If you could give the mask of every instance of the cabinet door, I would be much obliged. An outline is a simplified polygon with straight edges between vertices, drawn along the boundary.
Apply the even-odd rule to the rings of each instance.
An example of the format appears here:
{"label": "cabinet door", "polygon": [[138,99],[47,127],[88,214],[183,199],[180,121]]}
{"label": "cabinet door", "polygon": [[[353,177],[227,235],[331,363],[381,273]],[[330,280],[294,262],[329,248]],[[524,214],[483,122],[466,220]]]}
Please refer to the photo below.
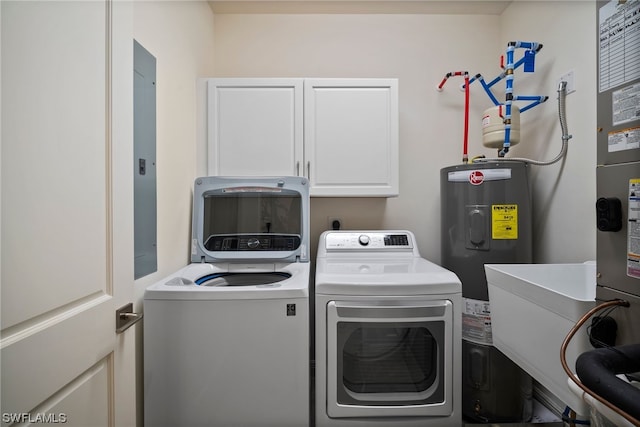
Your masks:
{"label": "cabinet door", "polygon": [[225,79],[208,79],[208,175],[243,176],[266,176],[297,175],[302,174],[303,148],[302,114],[303,90],[302,79]]}
{"label": "cabinet door", "polygon": [[305,160],[312,196],[398,196],[398,79],[305,79],[305,109],[304,114],[305,136]]}

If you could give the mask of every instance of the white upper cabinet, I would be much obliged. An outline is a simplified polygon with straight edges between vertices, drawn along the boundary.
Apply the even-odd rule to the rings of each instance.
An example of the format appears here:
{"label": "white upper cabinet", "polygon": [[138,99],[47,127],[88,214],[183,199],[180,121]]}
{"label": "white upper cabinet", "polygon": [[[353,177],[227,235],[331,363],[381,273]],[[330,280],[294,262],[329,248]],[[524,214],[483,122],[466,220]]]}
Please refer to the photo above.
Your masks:
{"label": "white upper cabinet", "polygon": [[241,176],[262,176],[297,175],[296,171],[302,168],[303,156],[303,79],[250,79],[209,79],[208,84],[208,175]]}
{"label": "white upper cabinet", "polygon": [[213,175],[246,176],[300,175],[309,178],[311,196],[398,196],[398,83],[396,79],[256,79],[248,78],[230,79],[224,78],[208,80],[208,174]]}
{"label": "white upper cabinet", "polygon": [[305,107],[304,113],[306,174],[310,180],[313,195],[322,196],[398,196],[398,108],[397,79],[306,79],[304,83]]}

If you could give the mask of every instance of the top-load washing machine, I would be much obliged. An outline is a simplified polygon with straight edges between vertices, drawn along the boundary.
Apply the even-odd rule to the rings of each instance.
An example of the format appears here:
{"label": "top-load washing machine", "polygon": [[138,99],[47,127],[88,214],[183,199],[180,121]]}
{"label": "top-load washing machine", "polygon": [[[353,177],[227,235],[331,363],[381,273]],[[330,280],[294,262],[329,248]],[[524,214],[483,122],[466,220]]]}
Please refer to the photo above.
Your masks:
{"label": "top-load washing machine", "polygon": [[302,177],[250,178],[205,177],[196,179],[194,190],[191,253],[191,264],[147,288],[144,298],[144,417],[146,426],[278,426],[304,426],[309,424],[309,196],[308,181]]}
{"label": "top-load washing machine", "polygon": [[317,426],[414,426],[461,427],[461,283],[455,274],[420,257],[414,235],[408,231],[328,231],[321,235],[318,248],[315,289],[315,322],[316,375],[315,419]]}

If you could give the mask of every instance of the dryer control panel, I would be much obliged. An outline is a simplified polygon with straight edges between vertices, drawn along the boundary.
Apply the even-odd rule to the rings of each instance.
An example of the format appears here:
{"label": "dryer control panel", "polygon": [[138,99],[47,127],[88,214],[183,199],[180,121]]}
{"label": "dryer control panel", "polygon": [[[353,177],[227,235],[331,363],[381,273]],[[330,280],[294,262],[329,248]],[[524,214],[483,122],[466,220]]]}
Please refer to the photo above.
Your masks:
{"label": "dryer control panel", "polygon": [[337,231],[327,233],[325,237],[325,249],[328,251],[332,250],[363,251],[375,250],[390,251],[405,250],[411,252],[414,247],[412,236],[406,232],[386,232],[364,231]]}

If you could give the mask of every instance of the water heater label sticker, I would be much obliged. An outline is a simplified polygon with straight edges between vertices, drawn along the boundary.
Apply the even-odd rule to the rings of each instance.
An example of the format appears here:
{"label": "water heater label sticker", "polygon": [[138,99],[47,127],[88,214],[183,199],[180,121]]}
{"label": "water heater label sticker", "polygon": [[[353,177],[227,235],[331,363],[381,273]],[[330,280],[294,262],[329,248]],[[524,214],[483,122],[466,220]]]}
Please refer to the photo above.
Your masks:
{"label": "water heater label sticker", "polygon": [[491,218],[492,226],[492,239],[499,240],[518,239],[518,209],[517,204],[503,204],[499,205],[492,205],[492,214]]}
{"label": "water heater label sticker", "polygon": [[624,129],[620,131],[612,132],[608,133],[608,152],[615,152],[620,151],[640,148],[640,126],[635,128]]}
{"label": "water heater label sticker", "polygon": [[627,275],[636,278],[640,278],[640,178],[637,178],[629,180],[628,218],[628,242],[627,265]]}
{"label": "water heater label sticker", "polygon": [[637,105],[640,105],[640,83],[637,83],[616,91],[612,92],[612,112],[613,124],[614,126],[635,121],[640,119],[640,110]]}
{"label": "water heater label sticker", "polygon": [[462,319],[462,338],[481,344],[492,345],[492,332],[490,310],[490,303],[487,301],[463,298]]}

